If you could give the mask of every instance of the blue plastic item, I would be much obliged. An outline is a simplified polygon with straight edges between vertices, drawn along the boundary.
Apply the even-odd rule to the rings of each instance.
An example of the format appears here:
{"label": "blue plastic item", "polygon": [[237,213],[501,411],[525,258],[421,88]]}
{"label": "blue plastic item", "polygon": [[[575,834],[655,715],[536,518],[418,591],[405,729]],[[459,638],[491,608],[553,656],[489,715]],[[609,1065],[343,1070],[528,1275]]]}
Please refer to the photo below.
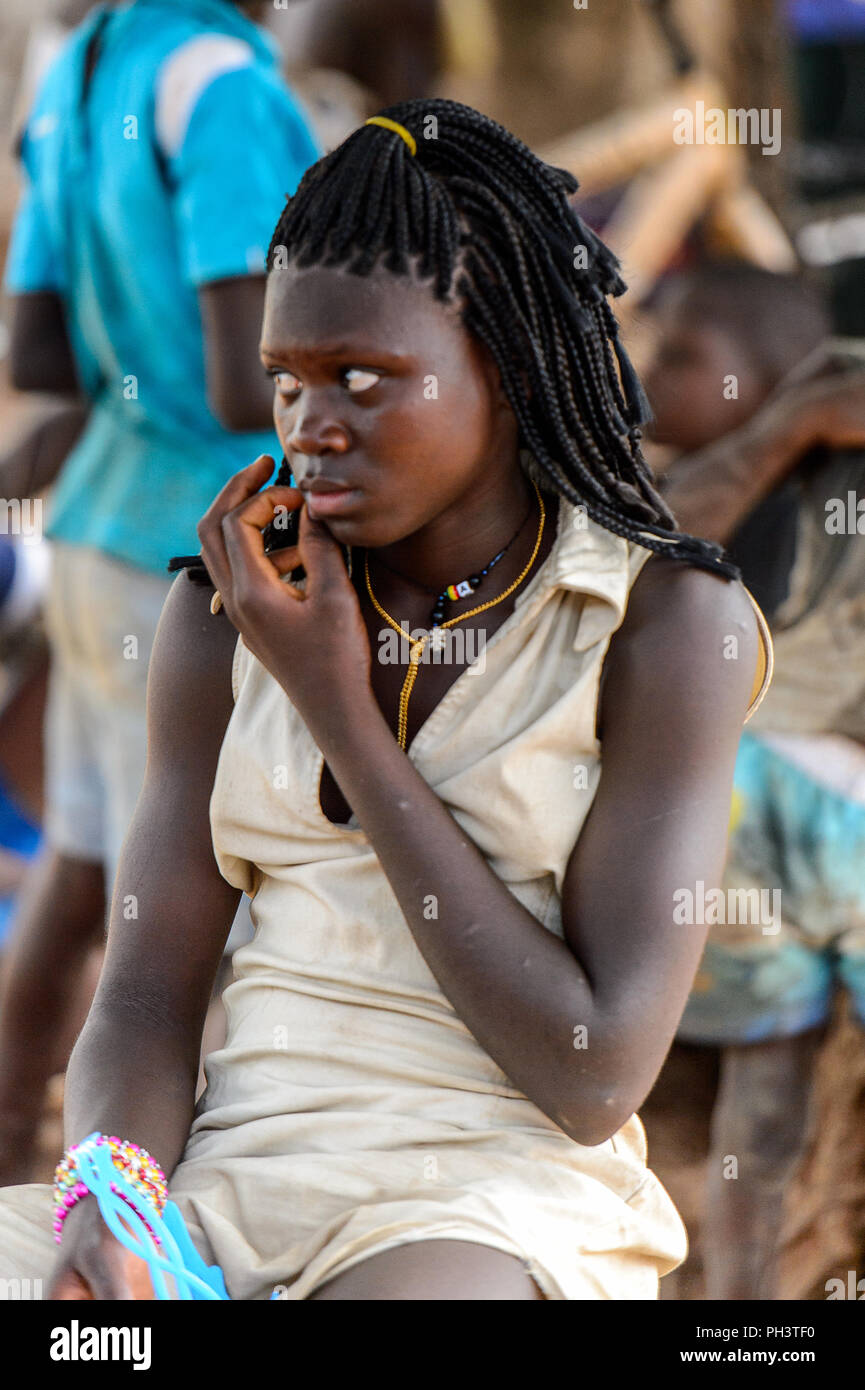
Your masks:
{"label": "blue plastic item", "polygon": [[[162,1244],[158,1248],[140,1216],[123,1199],[122,1192],[137,1206],[144,1204],[141,1195],[115,1166],[108,1145],[98,1145],[99,1132],[93,1132],[78,1146],[76,1158],[79,1179],[97,1199],[102,1217],[117,1240],[147,1263],[157,1300],[168,1300],[172,1298],[165,1276],[170,1275],[176,1286],[177,1300],[229,1300],[222,1271],[217,1265],[207,1266],[192,1242],[179,1209],[173,1202],[168,1201],[161,1217],[152,1209],[147,1212],[148,1221]],[[120,1217],[132,1227],[132,1232],[121,1222]]]}

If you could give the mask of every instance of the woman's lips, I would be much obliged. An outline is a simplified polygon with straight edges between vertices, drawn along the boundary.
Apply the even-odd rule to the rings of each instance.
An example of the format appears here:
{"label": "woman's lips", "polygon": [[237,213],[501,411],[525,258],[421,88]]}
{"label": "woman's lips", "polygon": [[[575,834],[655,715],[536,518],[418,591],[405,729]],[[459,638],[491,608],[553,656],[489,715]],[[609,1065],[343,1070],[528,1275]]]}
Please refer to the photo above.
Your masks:
{"label": "woman's lips", "polygon": [[308,513],[312,519],[316,520],[323,517],[336,515],[351,509],[361,494],[356,488],[347,488],[336,491],[309,491],[305,494]]}

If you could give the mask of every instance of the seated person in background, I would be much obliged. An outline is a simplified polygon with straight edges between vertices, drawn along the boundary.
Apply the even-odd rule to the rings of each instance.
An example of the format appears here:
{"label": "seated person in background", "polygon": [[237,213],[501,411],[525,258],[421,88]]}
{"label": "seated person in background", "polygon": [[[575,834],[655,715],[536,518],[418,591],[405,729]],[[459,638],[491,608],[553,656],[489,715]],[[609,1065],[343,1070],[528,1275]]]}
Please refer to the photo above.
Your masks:
{"label": "seated person in background", "polygon": [[[857,1018],[865,1022],[865,547],[851,515],[865,476],[865,365],[852,342],[827,340],[831,325],[817,295],[798,277],[777,275],[749,265],[729,262],[706,265],[667,284],[658,298],[659,345],[646,385],[655,414],[653,439],[679,452],[665,475],[664,495],[683,529],[726,544],[769,621],[775,644],[774,686],[741,739],[723,897],[677,1037],[684,1043],[720,1047],[720,1081],[712,1126],[703,1250],[708,1298],[776,1298],[776,1264],[784,1192],[805,1145],[813,1066],[837,985],[847,986]],[[678,1065],[675,1047],[666,1073]]]}

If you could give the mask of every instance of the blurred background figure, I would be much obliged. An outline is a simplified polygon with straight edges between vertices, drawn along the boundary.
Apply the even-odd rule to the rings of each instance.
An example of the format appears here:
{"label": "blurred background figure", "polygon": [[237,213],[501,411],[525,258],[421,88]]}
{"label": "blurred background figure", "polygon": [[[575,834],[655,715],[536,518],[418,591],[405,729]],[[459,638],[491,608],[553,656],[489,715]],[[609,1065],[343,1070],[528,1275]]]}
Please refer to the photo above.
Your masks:
{"label": "blurred background figure", "polygon": [[27,1179],[47,1075],[91,947],[100,941],[119,849],[141,787],[145,755],[144,699],[149,654],[168,586],[167,559],[197,549],[196,524],[228,476],[263,452],[273,452],[270,388],[257,357],[267,247],[280,208],[319,150],[305,118],[280,77],[277,48],[255,21],[265,6],[215,0],[137,0],[132,5],[96,7],[74,31],[42,78],[19,141],[24,188],[8,255],[5,286],[13,298],[9,376],[18,390],[65,393],[78,408],[80,435],[68,455],[51,450],[58,469],[47,529],[53,559],[44,608],[52,661],[46,717],[44,847],[25,887],[8,957],[0,1017],[0,1183]]}
{"label": "blurred background figure", "polygon": [[[293,83],[316,116],[326,119],[328,89],[333,95],[333,105],[340,105],[342,92],[351,97],[350,108],[358,106],[365,116],[382,107],[433,91],[445,64],[443,17],[448,0],[296,0],[287,8],[271,10],[270,28],[279,37]],[[336,145],[349,131],[335,128],[331,137]]]}
{"label": "blurred background figure", "polygon": [[479,86],[491,82],[499,61],[499,10],[494,0],[288,0],[287,6],[273,7],[268,25],[281,44],[289,80],[306,107],[323,147],[329,151],[342,141],[359,122],[384,107],[411,98],[444,92],[457,98],[477,92]]}
{"label": "blurred background figure", "polygon": [[[832,324],[819,296],[798,277],[776,275],[747,264],[719,263],[671,279],[657,298],[660,341],[645,383],[655,412],[652,437],[680,453],[667,472],[665,493],[682,525],[726,543],[774,630],[776,663],[774,685],[743,736],[736,768],[734,810],[724,889],[765,892],[760,908],[772,904],[773,915],[715,924],[678,1036],[682,1041],[722,1049],[708,1157],[708,1196],[702,1244],[708,1298],[770,1299],[778,1296],[777,1265],[785,1196],[807,1142],[814,1063],[839,985],[845,986],[860,1024],[865,1023],[865,552],[861,533],[846,526],[848,493],[865,479],[865,356],[826,345]],[[684,1059],[674,1050],[658,1092],[680,1096],[678,1126],[686,1131],[694,1122],[689,1092],[678,1089]],[[829,523],[834,499],[844,499],[844,531]]]}

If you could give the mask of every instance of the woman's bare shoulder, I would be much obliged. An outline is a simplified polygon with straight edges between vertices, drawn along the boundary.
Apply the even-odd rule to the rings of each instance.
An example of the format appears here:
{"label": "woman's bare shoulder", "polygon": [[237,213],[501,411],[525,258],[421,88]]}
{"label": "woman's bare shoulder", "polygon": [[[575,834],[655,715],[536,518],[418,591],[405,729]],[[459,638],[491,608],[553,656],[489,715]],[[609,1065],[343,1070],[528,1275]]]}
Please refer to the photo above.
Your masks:
{"label": "woman's bare shoulder", "polygon": [[605,665],[605,704],[609,704],[616,688],[638,691],[640,686],[664,688],[663,669],[676,689],[701,705],[706,715],[711,709],[718,718],[744,719],[758,663],[760,640],[753,606],[743,585],[702,569],[659,557],[645,565],[632,586],[624,620],[612,639]]}
{"label": "woman's bare shoulder", "polygon": [[621,629],[631,634],[648,627],[656,631],[666,628],[671,635],[681,630],[714,632],[717,627],[728,627],[732,624],[745,634],[751,634],[755,649],[757,644],[757,629],[752,606],[743,584],[698,567],[655,555],[640,571],[631,588],[626,617]]}
{"label": "woman's bare shoulder", "polygon": [[233,706],[231,675],[238,634],[223,610],[215,616],[210,610],[213,588],[194,583],[186,572],[180,572],[169,591],[158,626],[151,659],[148,687],[148,762],[162,763],[168,760],[191,771],[203,758],[211,774]]}

